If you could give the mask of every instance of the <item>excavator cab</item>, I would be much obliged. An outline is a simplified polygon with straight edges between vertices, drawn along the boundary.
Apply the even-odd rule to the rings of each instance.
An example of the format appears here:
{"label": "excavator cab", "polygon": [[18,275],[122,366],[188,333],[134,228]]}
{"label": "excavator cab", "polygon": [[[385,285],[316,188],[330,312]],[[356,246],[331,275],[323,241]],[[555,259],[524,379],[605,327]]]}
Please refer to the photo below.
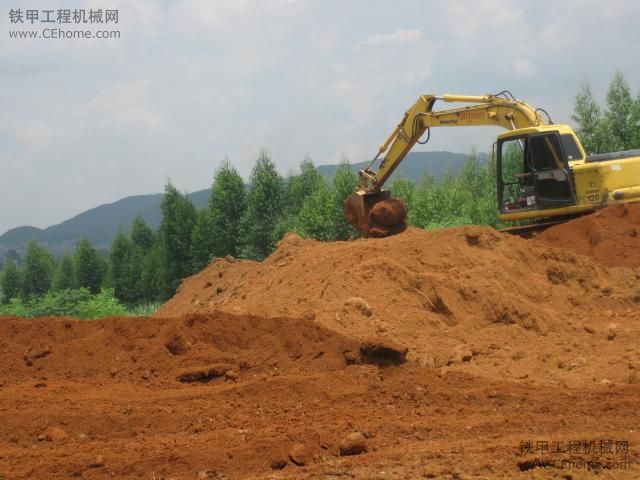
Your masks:
{"label": "excavator cab", "polygon": [[497,172],[500,213],[514,213],[524,211],[568,206],[576,203],[575,191],[568,159],[563,140],[558,131],[548,131],[519,134],[516,130],[498,139]]}

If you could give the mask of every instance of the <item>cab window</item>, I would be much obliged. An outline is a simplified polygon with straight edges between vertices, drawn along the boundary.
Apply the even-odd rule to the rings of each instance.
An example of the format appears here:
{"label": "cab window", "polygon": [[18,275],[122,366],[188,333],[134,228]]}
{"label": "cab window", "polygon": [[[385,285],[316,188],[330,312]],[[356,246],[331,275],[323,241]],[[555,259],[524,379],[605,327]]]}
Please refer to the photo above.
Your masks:
{"label": "cab window", "polygon": [[561,134],[561,139],[562,145],[569,161],[582,160],[583,156],[572,134]]}
{"label": "cab window", "polygon": [[534,135],[528,138],[529,147],[527,153],[528,158],[531,170],[535,171],[556,170],[564,168],[564,158],[558,135]]}

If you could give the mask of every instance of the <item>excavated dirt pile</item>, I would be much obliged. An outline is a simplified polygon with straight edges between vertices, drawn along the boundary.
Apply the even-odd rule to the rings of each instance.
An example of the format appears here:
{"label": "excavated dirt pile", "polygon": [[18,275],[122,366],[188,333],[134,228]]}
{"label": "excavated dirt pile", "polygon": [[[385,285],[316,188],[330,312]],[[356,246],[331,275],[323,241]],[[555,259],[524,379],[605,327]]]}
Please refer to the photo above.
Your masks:
{"label": "excavated dirt pile", "polygon": [[551,228],[537,236],[535,240],[551,245],[569,249],[583,255],[587,255],[608,266],[640,267],[640,203],[626,205],[614,206]]}
{"label": "excavated dirt pile", "polygon": [[264,263],[219,258],[200,273],[184,281],[177,294],[158,311],[158,317],[221,310],[234,313],[305,318],[361,342],[375,335],[408,347],[408,358],[426,367],[459,370],[496,379],[509,379],[525,382],[582,385],[604,381],[627,382],[631,366],[640,366],[639,352],[634,347],[637,338],[640,298],[639,270],[627,269],[610,270],[598,262],[570,251],[500,233],[488,228],[467,227],[428,232],[413,228],[395,237],[332,243],[323,243],[288,235]]}
{"label": "excavated dirt pile", "polygon": [[325,244],[288,234],[270,257],[261,263],[230,258],[214,260],[206,269],[183,282],[177,294],[151,318],[126,317],[84,321],[61,318],[20,319],[0,316],[0,480],[17,479],[286,479],[531,479],[640,479],[640,290],[638,206],[612,208],[553,228],[531,241],[476,226],[428,232],[411,228],[394,237]]}
{"label": "excavated dirt pile", "polygon": [[[136,317],[110,318],[91,322],[60,318],[41,318],[34,320],[0,319],[0,330],[4,352],[0,380],[8,382],[18,381],[27,373],[35,373],[49,380],[84,380],[101,377],[104,382],[120,381],[124,378],[133,383],[157,382],[174,384],[176,380],[183,383],[215,381],[238,377],[246,372],[262,373],[274,368],[303,373],[310,370],[343,368],[347,358],[356,363],[366,362],[373,363],[365,353],[369,346],[344,337],[317,324],[296,320],[232,315],[218,313],[214,315],[190,314],[177,319],[155,319]],[[404,359],[400,357],[396,363],[401,363]],[[374,349],[381,344],[374,342]]]}
{"label": "excavated dirt pile", "polygon": [[[306,320],[216,314],[192,314],[170,319],[121,317],[94,321],[55,318],[23,319],[0,316],[0,413],[0,479],[141,478],[245,478],[256,473],[257,478],[296,462],[300,464],[338,452],[341,439],[353,431],[350,421],[365,417],[364,397],[350,404],[349,396],[357,396],[368,384],[379,385],[384,370],[405,363],[406,350],[384,341],[358,342]],[[330,418],[334,398],[344,418]],[[291,460],[289,450],[297,444],[300,451]],[[400,379],[389,395],[405,381]]]}
{"label": "excavated dirt pile", "polygon": [[[404,360],[405,350],[387,342],[357,342],[306,319],[262,318],[216,312],[171,318],[113,318],[97,321],[82,321],[63,318],[21,319],[0,316],[0,478],[5,479],[218,479],[380,479],[415,478],[462,479],[567,478],[638,479],[640,399],[638,382],[610,382],[569,389],[553,382],[540,386],[504,380],[493,380],[462,372],[428,368]],[[611,450],[581,454],[535,450],[538,441],[565,448],[576,440],[594,443],[613,441]],[[513,365],[536,349],[536,344],[525,351],[512,350],[501,362]],[[571,369],[608,361],[593,354]],[[586,471],[578,463],[587,461],[607,465]],[[616,368],[629,371],[620,349]],[[549,357],[546,370],[566,369]],[[565,467],[550,470],[547,463],[552,461]],[[467,363],[479,362],[472,349]]]}

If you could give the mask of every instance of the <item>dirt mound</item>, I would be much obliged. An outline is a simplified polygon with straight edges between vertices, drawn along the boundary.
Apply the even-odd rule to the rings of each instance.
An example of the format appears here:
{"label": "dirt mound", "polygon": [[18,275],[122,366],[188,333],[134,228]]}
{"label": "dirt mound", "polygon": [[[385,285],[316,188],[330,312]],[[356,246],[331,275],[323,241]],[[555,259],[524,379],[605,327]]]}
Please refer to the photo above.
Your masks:
{"label": "dirt mound", "polygon": [[[287,316],[313,320],[344,336],[363,341],[375,335],[408,347],[408,358],[428,367],[463,371],[495,378],[507,378],[520,381],[578,385],[606,380],[625,383],[630,373],[602,360],[617,359],[636,368],[640,359],[630,348],[637,337],[640,294],[638,279],[632,270],[611,271],[585,256],[478,227],[467,227],[428,232],[412,228],[397,236],[381,239],[362,239],[348,242],[322,243],[287,235],[272,255],[262,263],[219,258],[203,271],[183,282],[177,294],[158,311],[158,317],[216,310],[265,316]],[[595,348],[601,361],[591,360]]]}
{"label": "dirt mound", "polygon": [[99,380],[108,383],[124,378],[133,383],[160,382],[178,386],[178,382],[184,383],[236,379],[245,375],[252,376],[272,371],[303,373],[313,371],[344,368],[347,364],[374,363],[368,351],[371,342],[360,344],[318,324],[294,319],[257,317],[216,312],[212,314],[193,314],[178,318],[115,317],[91,322],[56,317],[31,320],[0,316],[1,362],[0,382],[11,382],[31,376],[36,379]]}
{"label": "dirt mound", "polygon": [[579,254],[589,256],[608,266],[640,267],[640,203],[608,207],[596,212],[550,228],[535,237],[535,241],[571,250]]}
{"label": "dirt mound", "polygon": [[[572,453],[522,449],[525,442],[556,443],[564,448],[577,438],[596,443],[609,439],[628,443],[628,451],[594,452],[577,457],[582,461],[625,462],[625,466],[578,472],[581,478],[630,479],[638,477],[636,445],[640,434],[634,426],[640,421],[640,385],[617,385],[612,381],[574,390],[551,384],[539,386],[487,379],[446,369],[431,370],[403,360],[406,350],[387,340],[375,339],[359,343],[309,321],[218,314],[194,314],[176,318],[113,318],[97,321],[48,318],[33,320],[0,317],[0,413],[0,478],[32,480],[103,479],[198,479],[438,478],[550,478],[541,461],[577,461]],[[349,306],[367,317],[366,305],[354,299]],[[459,351],[460,361],[475,362],[474,352]],[[557,478],[571,477],[570,467]],[[515,356],[502,362],[515,364]],[[547,370],[556,368],[549,359]],[[627,369],[621,361],[615,367]]]}

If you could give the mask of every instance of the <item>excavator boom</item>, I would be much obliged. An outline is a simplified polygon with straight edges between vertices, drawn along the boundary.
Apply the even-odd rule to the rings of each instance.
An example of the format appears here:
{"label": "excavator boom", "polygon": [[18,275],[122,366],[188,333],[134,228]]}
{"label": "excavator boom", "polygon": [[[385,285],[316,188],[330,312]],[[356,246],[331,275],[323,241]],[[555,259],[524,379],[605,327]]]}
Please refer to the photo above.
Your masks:
{"label": "excavator boom", "polygon": [[[541,109],[536,109],[525,103],[514,98],[510,93],[506,91],[496,95],[473,96],[448,94],[437,96],[429,94],[420,96],[381,146],[367,167],[359,172],[359,179],[356,191],[347,201],[345,207],[345,219],[364,236],[388,236],[403,230],[406,226],[406,209],[399,200],[391,199],[389,193],[382,189],[385,183],[416,143],[427,143],[431,127],[486,126],[498,126],[509,130],[544,126],[552,123],[548,115]],[[468,105],[448,109],[434,110],[434,105],[438,100],[447,103],[464,103]],[[419,141],[426,131],[428,137],[424,142]],[[377,169],[373,167],[383,154]],[[379,218],[384,218],[384,224],[380,224]]]}

